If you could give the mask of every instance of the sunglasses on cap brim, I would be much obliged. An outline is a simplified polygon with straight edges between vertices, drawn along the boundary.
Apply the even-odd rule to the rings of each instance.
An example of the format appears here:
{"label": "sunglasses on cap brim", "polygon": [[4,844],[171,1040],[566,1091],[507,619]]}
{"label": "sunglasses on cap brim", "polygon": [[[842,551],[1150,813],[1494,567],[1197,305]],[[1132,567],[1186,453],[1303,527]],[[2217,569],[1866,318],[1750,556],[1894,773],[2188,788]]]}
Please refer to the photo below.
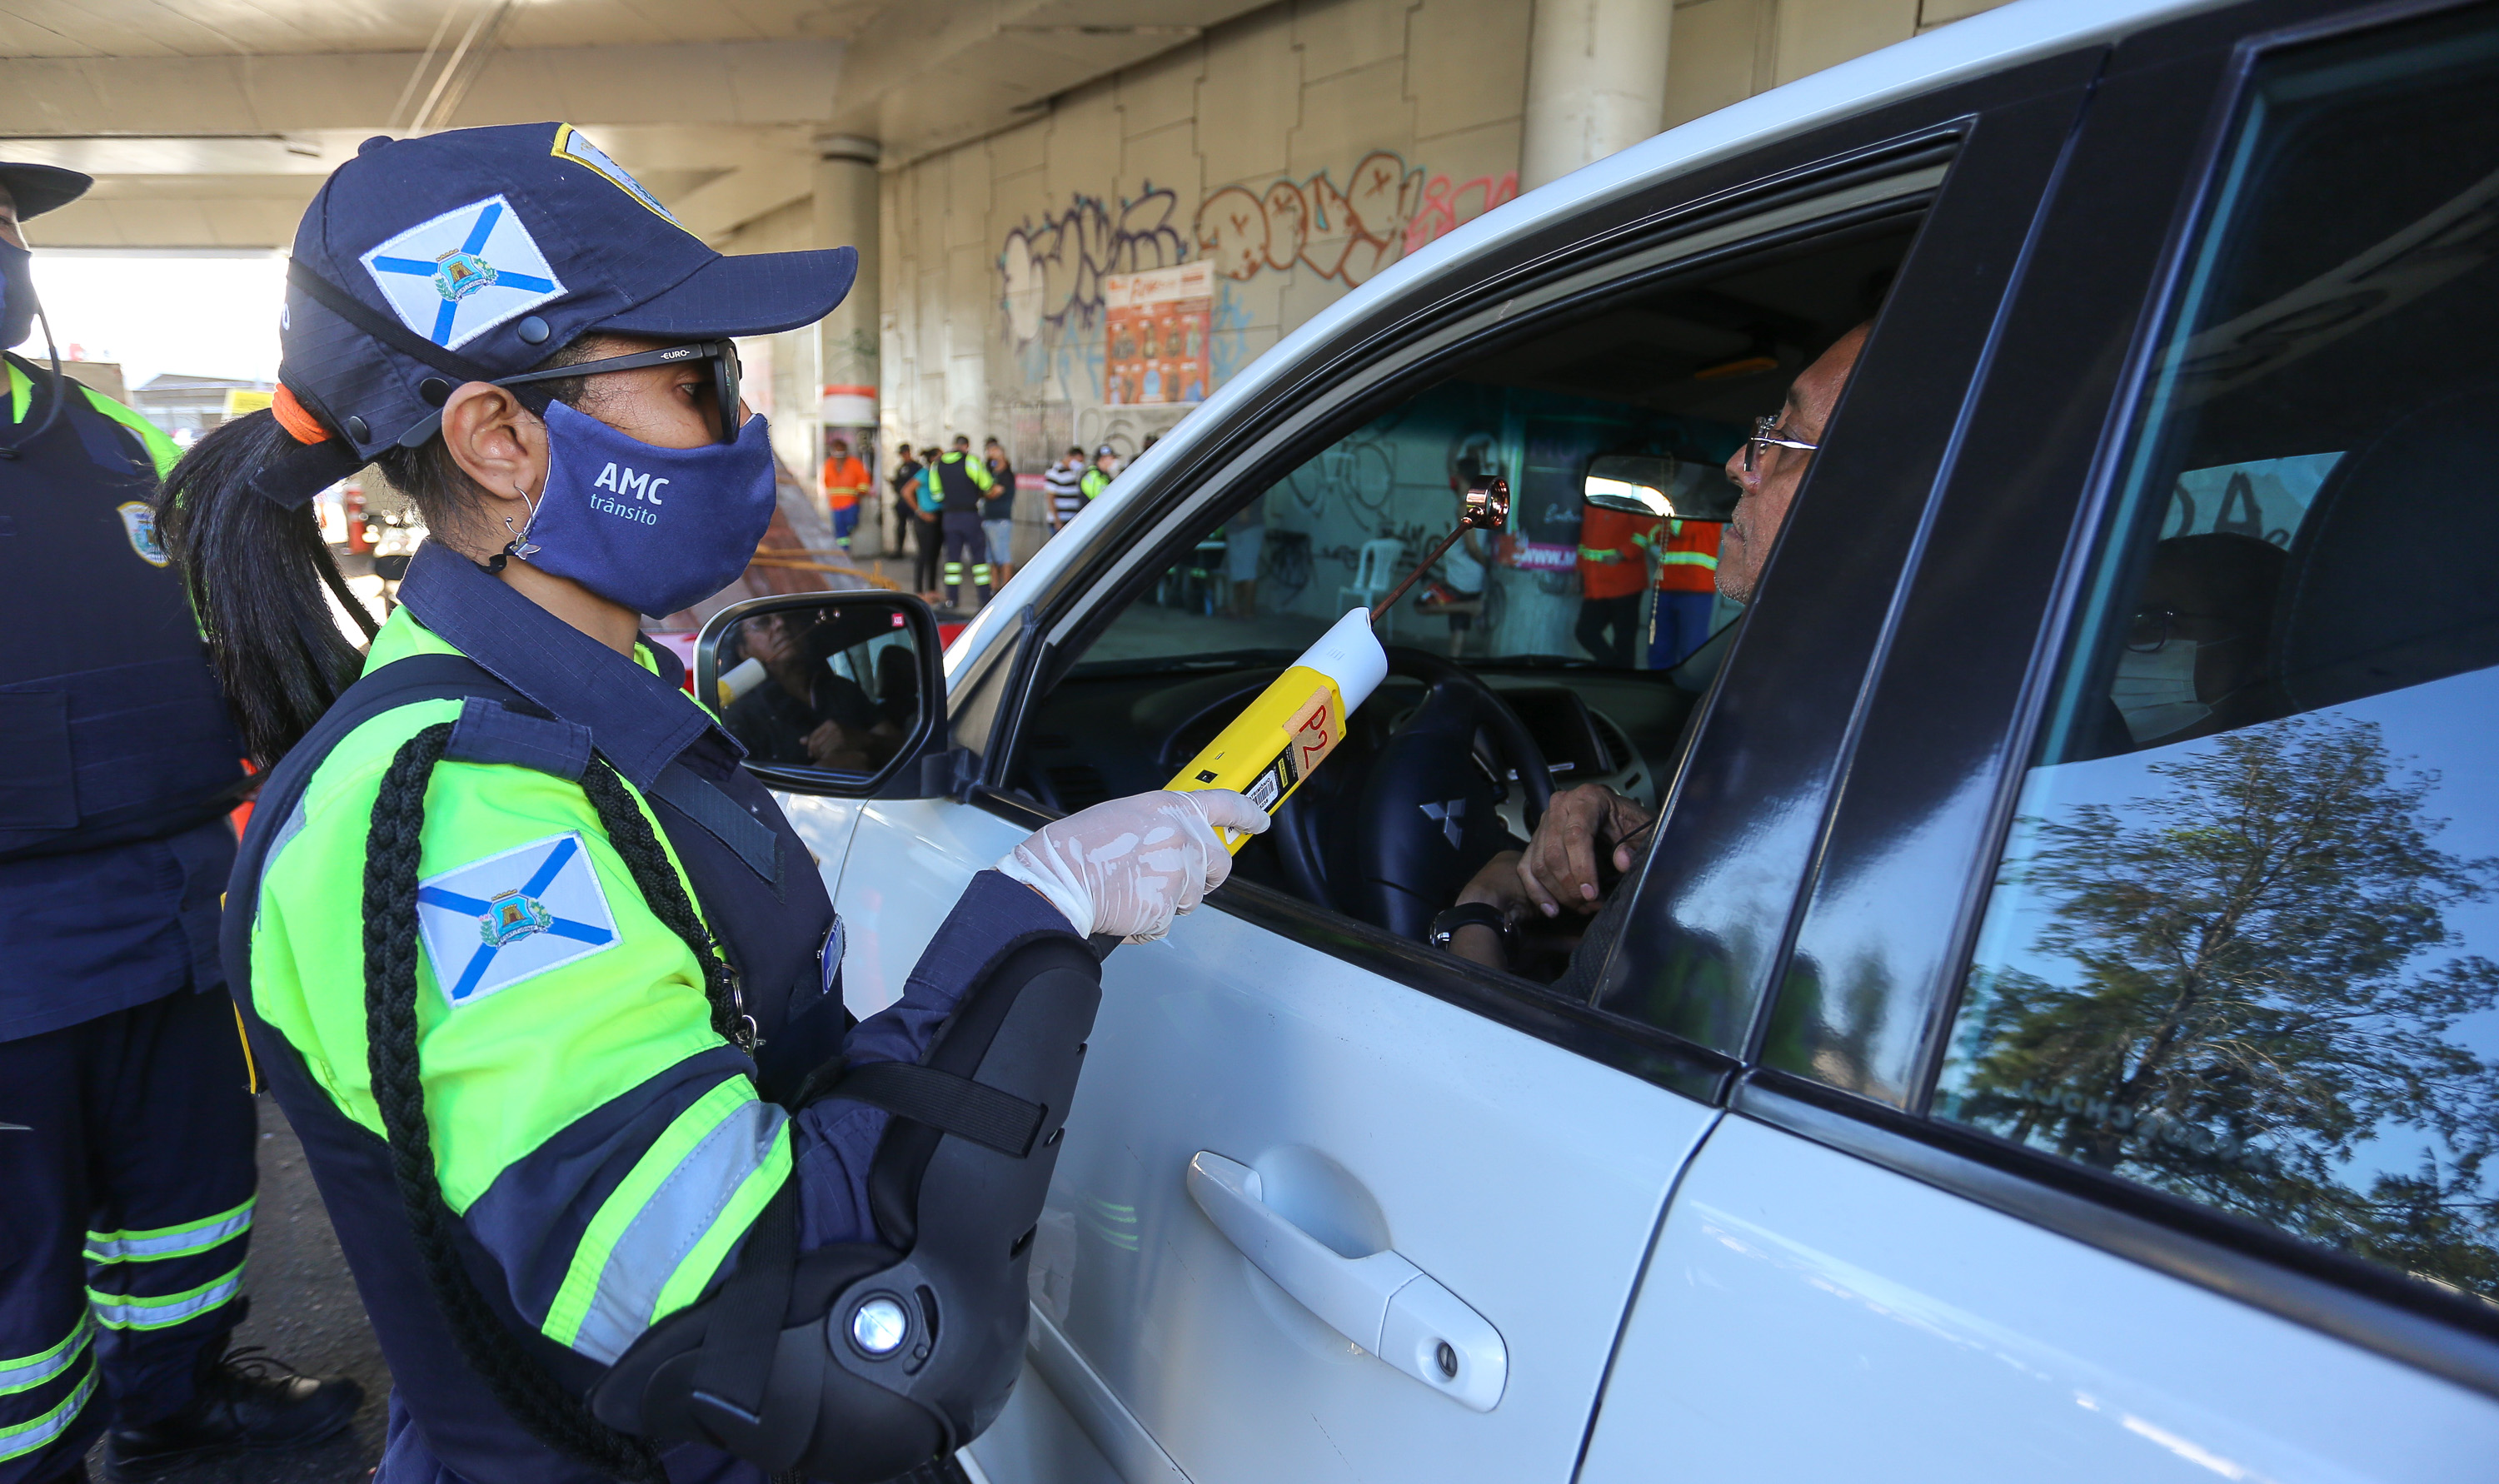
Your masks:
{"label": "sunglasses on cap brim", "polygon": [[[733,339],[715,339],[690,342],[653,350],[541,369],[494,379],[490,384],[505,387],[707,360],[711,367],[717,442],[734,442],[738,436],[741,369]],[[404,447],[419,446],[438,433],[440,416],[438,411],[410,428],[397,441]]]}

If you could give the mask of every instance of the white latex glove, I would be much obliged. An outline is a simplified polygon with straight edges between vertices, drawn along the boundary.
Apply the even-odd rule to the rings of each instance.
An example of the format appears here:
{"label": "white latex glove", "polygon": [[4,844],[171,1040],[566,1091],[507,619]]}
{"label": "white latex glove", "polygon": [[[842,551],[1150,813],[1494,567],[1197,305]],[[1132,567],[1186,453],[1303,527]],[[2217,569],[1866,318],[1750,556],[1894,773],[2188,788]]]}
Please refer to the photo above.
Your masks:
{"label": "white latex glove", "polygon": [[1224,789],[1144,793],[1107,801],[1053,823],[1032,834],[995,865],[1000,872],[1039,892],[1062,913],[1080,934],[1114,934],[1129,944],[1163,938],[1177,916],[1190,911],[1228,877],[1232,858],[1215,832],[1215,825],[1254,834],[1266,829],[1270,818],[1239,792]]}

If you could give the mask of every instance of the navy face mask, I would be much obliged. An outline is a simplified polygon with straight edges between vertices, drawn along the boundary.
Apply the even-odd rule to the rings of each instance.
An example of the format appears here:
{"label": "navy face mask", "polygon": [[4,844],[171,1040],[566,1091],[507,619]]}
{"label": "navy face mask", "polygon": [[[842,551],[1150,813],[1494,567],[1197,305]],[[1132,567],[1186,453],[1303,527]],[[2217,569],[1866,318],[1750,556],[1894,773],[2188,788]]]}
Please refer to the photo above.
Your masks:
{"label": "navy face mask", "polygon": [[719,592],[741,574],[766,531],[775,507],[774,467],[764,416],[749,415],[735,441],[680,449],[646,444],[560,402],[549,403],[545,417],[549,439],[548,478],[532,522],[511,551],[544,571],[576,581],[596,594],[651,617],[665,616]]}
{"label": "navy face mask", "polygon": [[31,274],[31,250],[0,241],[0,348],[14,347],[26,339],[32,330],[37,305]]}

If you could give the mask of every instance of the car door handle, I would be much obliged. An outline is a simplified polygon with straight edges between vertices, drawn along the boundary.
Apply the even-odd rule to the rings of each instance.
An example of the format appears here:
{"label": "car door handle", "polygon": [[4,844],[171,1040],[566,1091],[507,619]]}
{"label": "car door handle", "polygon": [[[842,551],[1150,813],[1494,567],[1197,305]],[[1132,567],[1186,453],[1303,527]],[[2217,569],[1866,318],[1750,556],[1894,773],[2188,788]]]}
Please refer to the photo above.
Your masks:
{"label": "car door handle", "polygon": [[1264,1202],[1261,1177],[1250,1167],[1213,1152],[1200,1151],[1190,1160],[1185,1180],[1192,1199],[1226,1238],[1261,1272],[1338,1333],[1393,1367],[1477,1412],[1492,1411],[1507,1388],[1506,1344],[1492,1324],[1393,1249],[1347,1259],[1320,1242]]}

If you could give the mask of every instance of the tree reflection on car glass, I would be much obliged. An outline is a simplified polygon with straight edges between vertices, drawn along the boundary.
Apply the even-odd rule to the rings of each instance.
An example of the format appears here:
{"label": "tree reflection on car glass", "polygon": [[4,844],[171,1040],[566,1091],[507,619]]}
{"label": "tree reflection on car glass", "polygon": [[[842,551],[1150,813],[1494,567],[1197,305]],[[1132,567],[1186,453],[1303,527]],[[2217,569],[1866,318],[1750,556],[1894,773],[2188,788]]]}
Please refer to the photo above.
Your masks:
{"label": "tree reflection on car glass", "polygon": [[2200,248],[2199,290],[2156,376],[2131,537],[2112,545],[2092,637],[2074,651],[2039,762],[2027,777],[1931,1106],[1938,1115],[2452,1289],[2499,1301],[2499,779],[2491,745],[2499,701],[2499,397],[2486,357],[2499,326],[2499,118],[2486,106],[2499,72],[2499,38],[2484,13],[2289,55],[2258,71],[2234,209]]}

